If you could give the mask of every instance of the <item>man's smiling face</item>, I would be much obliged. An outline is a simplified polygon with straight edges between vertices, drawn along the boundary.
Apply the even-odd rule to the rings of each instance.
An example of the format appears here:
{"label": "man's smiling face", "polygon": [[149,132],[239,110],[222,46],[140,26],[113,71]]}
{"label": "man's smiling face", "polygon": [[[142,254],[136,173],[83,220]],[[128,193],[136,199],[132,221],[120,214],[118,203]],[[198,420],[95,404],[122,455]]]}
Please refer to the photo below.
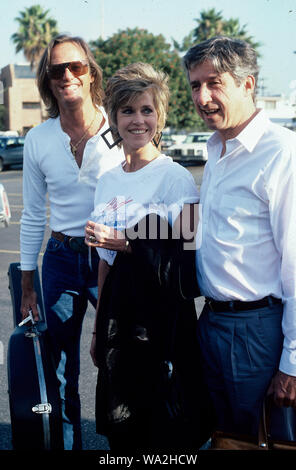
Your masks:
{"label": "man's smiling face", "polygon": [[193,101],[198,114],[210,129],[219,131],[221,135],[225,140],[236,135],[243,124],[250,116],[250,111],[255,109],[252,99],[252,84],[253,82],[249,76],[238,85],[237,83],[229,72],[217,73],[213,65],[210,61],[206,61],[193,67],[189,72],[189,78],[192,94]]}
{"label": "man's smiling face", "polygon": [[[50,87],[58,103],[59,107],[70,106],[77,104],[81,105],[82,102],[89,96],[90,90],[90,85],[93,81],[93,78],[90,74],[88,66],[88,72],[77,77],[67,68],[62,78],[56,80],[51,78],[50,83]],[[52,51],[51,58],[51,65],[59,64],[74,61],[78,61],[87,60],[83,49],[76,44],[69,42],[65,42],[55,46]]]}

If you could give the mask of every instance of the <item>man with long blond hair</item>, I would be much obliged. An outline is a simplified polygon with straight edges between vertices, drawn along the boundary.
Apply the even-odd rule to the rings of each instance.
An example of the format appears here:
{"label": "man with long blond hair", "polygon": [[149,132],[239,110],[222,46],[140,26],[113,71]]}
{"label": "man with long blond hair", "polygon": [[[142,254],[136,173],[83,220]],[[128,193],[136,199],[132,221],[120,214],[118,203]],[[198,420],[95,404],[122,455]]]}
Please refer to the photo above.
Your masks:
{"label": "man with long blond hair", "polygon": [[110,126],[103,107],[102,71],[96,63],[86,42],[81,38],[61,35],[51,41],[41,58],[37,73],[39,91],[49,113],[49,119],[29,132],[26,137],[24,150],[23,191],[24,208],[21,221],[22,316],[26,317],[31,309],[36,320],[38,315],[33,279],[46,224],[46,196],[48,192],[50,211],[49,225],[52,230],[43,259],[42,279],[47,325],[55,347],[57,374],[60,384],[64,425],[64,449],[81,449],[80,404],[78,389],[79,367],[79,347],[82,323],[89,299],[95,306],[97,295],[97,270],[99,260],[96,250],[88,249],[84,243],[84,226],[93,208],[94,195],[97,179],[104,171],[119,163],[123,159],[118,149],[109,150],[102,142],[101,134]]}

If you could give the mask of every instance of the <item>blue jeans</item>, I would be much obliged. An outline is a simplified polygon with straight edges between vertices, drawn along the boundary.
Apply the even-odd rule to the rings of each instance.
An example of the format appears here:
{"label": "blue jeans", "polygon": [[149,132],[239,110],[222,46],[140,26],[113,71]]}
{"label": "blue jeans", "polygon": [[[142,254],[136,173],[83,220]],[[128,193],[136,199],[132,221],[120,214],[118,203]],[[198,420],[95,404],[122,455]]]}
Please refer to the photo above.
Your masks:
{"label": "blue jeans", "polygon": [[96,250],[91,249],[91,260],[87,252],[81,253],[75,251],[69,246],[68,239],[62,242],[50,237],[43,260],[42,275],[44,302],[48,330],[53,343],[56,362],[57,375],[60,383],[60,392],[62,403],[64,442],[65,450],[82,449],[81,434],[80,399],[78,389],[78,384],[80,369],[80,340],[83,320],[89,300],[96,307],[97,295],[98,263],[99,259]]}
{"label": "blue jeans", "polygon": [[224,431],[257,435],[259,422],[264,397],[273,376],[277,372],[283,346],[282,321],[282,305],[278,304],[259,309],[240,312],[214,312],[206,305],[198,321],[199,337],[203,359],[205,376],[217,415],[217,428]]}

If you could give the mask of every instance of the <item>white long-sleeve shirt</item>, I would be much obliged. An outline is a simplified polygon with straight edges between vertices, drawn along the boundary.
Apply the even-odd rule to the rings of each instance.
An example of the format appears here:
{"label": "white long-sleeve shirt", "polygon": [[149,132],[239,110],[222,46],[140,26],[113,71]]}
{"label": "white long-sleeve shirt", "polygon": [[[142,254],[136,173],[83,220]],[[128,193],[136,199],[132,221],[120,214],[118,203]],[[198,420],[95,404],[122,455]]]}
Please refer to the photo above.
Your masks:
{"label": "white long-sleeve shirt", "polygon": [[283,320],[284,346],[279,369],[288,374],[296,376],[296,218],[296,133],[270,122],[264,111],[260,111],[237,137],[226,142],[226,152],[221,159],[222,143],[217,132],[208,141],[209,158],[205,168],[201,190],[200,208],[201,218],[198,231],[198,238],[201,245],[197,252],[197,274],[203,295],[219,300],[229,300],[254,301],[269,295],[282,299],[284,306]]}
{"label": "white long-sleeve shirt", "polygon": [[105,119],[105,123],[98,133],[87,141],[84,151],[81,169],[77,164],[70,148],[70,137],[62,130],[59,117],[55,119],[50,119],[29,131],[25,139],[23,171],[23,201],[24,207],[21,219],[21,270],[34,270],[36,266],[39,252],[42,244],[46,222],[46,198],[48,193],[50,212],[50,218],[49,225],[52,230],[73,236],[84,236],[84,227],[94,207],[94,195],[98,178],[107,170],[119,164],[124,158],[123,152],[116,147],[110,151],[100,135],[109,127],[107,117],[103,108],[99,108]]}

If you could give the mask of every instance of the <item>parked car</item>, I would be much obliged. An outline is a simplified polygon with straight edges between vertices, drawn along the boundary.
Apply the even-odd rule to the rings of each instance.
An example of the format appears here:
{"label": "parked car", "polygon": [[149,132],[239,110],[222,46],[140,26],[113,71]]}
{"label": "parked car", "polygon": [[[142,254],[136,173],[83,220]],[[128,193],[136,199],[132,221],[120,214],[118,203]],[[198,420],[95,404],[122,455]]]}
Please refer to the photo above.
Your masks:
{"label": "parked car", "polygon": [[9,130],[7,131],[0,131],[0,137],[5,136],[14,137],[18,137],[19,135],[18,131]]}
{"label": "parked car", "polygon": [[13,165],[23,164],[23,155],[24,137],[0,136],[0,172],[5,168],[7,168]]}
{"label": "parked car", "polygon": [[161,150],[165,152],[163,153],[167,153],[167,149],[173,145],[178,144],[178,143],[183,141],[186,137],[186,135],[182,134],[172,134],[164,133],[162,134],[161,145]]}
{"label": "parked car", "polygon": [[167,153],[176,161],[186,166],[190,166],[202,162],[206,162],[208,157],[207,150],[207,142],[212,134],[211,132],[195,132],[187,135],[187,136],[183,142],[171,146],[167,149]]}
{"label": "parked car", "polygon": [[161,150],[165,152],[166,152],[167,149],[175,143],[175,142],[170,134],[164,134],[162,135],[161,144]]}

